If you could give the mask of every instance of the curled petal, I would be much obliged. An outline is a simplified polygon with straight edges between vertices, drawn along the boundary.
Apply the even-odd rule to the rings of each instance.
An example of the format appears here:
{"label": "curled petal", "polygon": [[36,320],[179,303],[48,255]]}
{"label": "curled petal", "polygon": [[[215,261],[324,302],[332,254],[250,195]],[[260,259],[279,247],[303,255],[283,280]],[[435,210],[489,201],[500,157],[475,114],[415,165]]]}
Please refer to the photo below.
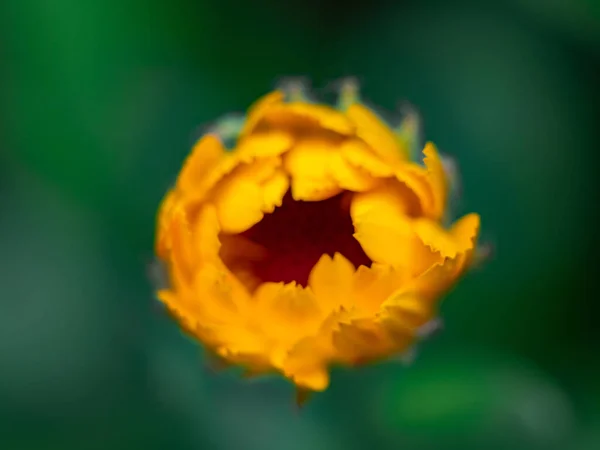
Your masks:
{"label": "curled petal", "polygon": [[[262,119],[263,126],[270,128],[277,128],[289,130],[297,130],[312,131],[320,133],[327,131],[344,136],[348,136],[354,133],[355,128],[353,123],[342,113],[328,106],[301,102],[292,102],[288,103],[274,105],[264,111],[264,115]],[[261,122],[257,125],[260,126]]]}
{"label": "curled petal", "polygon": [[356,135],[361,139],[383,160],[394,165],[408,159],[408,155],[404,146],[401,146],[398,138],[389,127],[378,118],[376,114],[362,104],[354,103],[349,106],[347,110],[347,115],[354,123],[356,127]]}
{"label": "curled petal", "polygon": [[272,130],[267,133],[257,133],[247,136],[240,140],[235,150],[235,154],[241,162],[247,163],[260,158],[268,158],[280,156],[292,147],[293,142],[293,138],[288,132],[276,130]]}
{"label": "curled petal", "polygon": [[171,247],[171,240],[170,229],[172,222],[173,213],[178,203],[178,196],[174,190],[168,191],[160,205],[157,217],[157,230],[155,244],[155,250],[158,257],[163,259],[167,259],[169,251]]}
{"label": "curled petal", "polygon": [[407,190],[405,186],[393,183],[389,183],[371,191],[355,195],[352,201],[350,212],[355,229],[355,237],[360,243],[366,254],[375,262],[389,265],[399,269],[403,269],[405,273],[410,274],[420,273],[435,262],[438,258],[429,251],[425,251],[422,243],[415,234],[413,227],[413,220],[408,214],[412,204],[411,192]]}
{"label": "curled petal", "polygon": [[432,216],[437,219],[442,218],[446,207],[447,193],[447,182],[446,175],[442,161],[433,143],[428,142],[423,151],[424,156],[425,154],[424,162],[428,172],[427,176],[433,197]]}
{"label": "curled petal", "polygon": [[[471,264],[479,231],[480,219],[478,214],[469,214],[455,223],[449,232],[450,239],[453,240],[456,251],[454,257],[448,257],[436,263],[420,275],[401,288],[405,292],[411,292],[422,297],[429,299],[434,299],[451,287]],[[444,236],[441,240],[447,242],[449,236]],[[443,247],[438,241],[436,247]]]}
{"label": "curled petal", "polygon": [[240,135],[242,137],[249,135],[256,127],[259,122],[263,119],[266,112],[272,107],[283,103],[285,95],[282,91],[276,90],[264,96],[258,100],[249,108],[245,124]]}
{"label": "curled petal", "polygon": [[285,157],[285,167],[292,179],[292,195],[297,200],[313,201],[326,199],[339,193],[343,190],[361,192],[372,188],[378,184],[378,180],[361,167],[349,163],[339,151],[338,142],[320,138],[308,138],[300,141],[295,146]]}
{"label": "curled petal", "polygon": [[343,141],[339,146],[338,151],[341,156],[353,166],[363,170],[373,177],[382,178],[391,177],[394,173],[393,167],[385,162],[375,154],[372,151],[365,143],[357,139],[351,139]]}
{"label": "curled petal", "polygon": [[328,141],[320,139],[305,139],[297,144],[285,157],[284,164],[285,169],[290,175],[292,180],[291,185],[292,195],[295,200],[314,201],[327,199],[343,191],[331,174],[329,167],[332,152],[334,149]]}
{"label": "curled petal", "polygon": [[169,229],[170,245],[170,257],[171,261],[170,270],[172,278],[176,287],[190,282],[196,263],[192,248],[192,235],[190,225],[185,210],[179,206],[174,208]]}
{"label": "curled petal", "polygon": [[281,164],[281,159],[277,157],[261,159],[249,164],[242,165],[220,182],[212,193],[211,200],[215,206],[222,231],[228,233],[238,233],[248,229],[260,221],[263,217],[265,212],[271,212],[276,204],[280,206],[287,187],[287,178],[278,168]]}
{"label": "curled petal", "polygon": [[373,317],[379,310],[382,303],[393,293],[403,285],[405,276],[390,266],[378,264],[374,264],[369,268],[361,265],[354,274],[352,281],[352,305],[355,309],[356,315],[360,317]]}
{"label": "curled petal", "polygon": [[219,264],[219,254],[221,247],[221,242],[218,235],[221,231],[216,209],[214,205],[208,204],[199,211],[192,229],[193,240],[191,247],[195,252],[199,264]]}
{"label": "curled petal", "polygon": [[[401,130],[391,130],[372,110],[361,104],[355,86],[347,85],[337,109],[311,101],[295,87],[270,93],[254,105],[243,122],[230,118],[218,122],[212,132],[198,141],[184,164],[174,188],[164,198],[157,217],[156,252],[169,275],[167,288],[158,290],[158,296],[185,332],[200,339],[211,353],[229,363],[243,365],[247,376],[276,371],[294,381],[300,393],[323,390],[329,385],[329,367],[333,364],[353,365],[408,354],[436,315],[439,299],[473,262],[479,229],[479,216],[471,213],[446,229],[448,180],[436,149],[431,143],[425,144],[423,166],[409,161],[408,149],[416,145],[417,125],[414,118],[406,119]],[[221,139],[226,139],[232,151],[226,151]]]}
{"label": "curled petal", "polygon": [[205,187],[207,178],[222,163],[225,152],[223,145],[216,135],[208,134],[201,138],[195,145],[183,166],[177,181],[177,189],[186,194],[197,196],[199,191],[205,192],[208,189]]}
{"label": "curled petal", "polygon": [[414,165],[406,165],[399,167],[395,174],[397,179],[403,183],[411,189],[419,199],[421,206],[422,215],[435,220],[440,220],[443,216],[446,208],[447,186],[447,182],[445,172],[440,158],[435,147],[432,143],[427,143],[423,152],[425,156],[424,160],[425,168]]}
{"label": "curled petal", "polygon": [[338,150],[330,158],[329,166],[332,176],[340,187],[345,190],[357,192],[363,192],[373,188],[378,185],[380,181],[367,172],[364,168],[350,164]]}

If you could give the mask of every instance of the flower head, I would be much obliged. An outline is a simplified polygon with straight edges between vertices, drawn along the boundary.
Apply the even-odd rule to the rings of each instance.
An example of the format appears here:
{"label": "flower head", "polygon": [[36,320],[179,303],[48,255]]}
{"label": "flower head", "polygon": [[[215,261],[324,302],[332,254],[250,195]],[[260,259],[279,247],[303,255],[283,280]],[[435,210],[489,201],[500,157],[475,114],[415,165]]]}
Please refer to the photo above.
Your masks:
{"label": "flower head", "polygon": [[168,269],[170,285],[157,294],[178,319],[182,327],[225,361],[246,367],[250,373],[280,372],[302,389],[320,391],[328,387],[331,364],[352,366],[407,353],[419,338],[421,329],[435,318],[439,299],[469,266],[473,256],[479,228],[479,215],[470,213],[447,228],[443,225],[449,188],[443,163],[433,143],[425,144],[423,161],[412,161],[406,126],[393,130],[359,100],[352,86],[343,91],[337,107],[310,102],[296,92],[275,91],[259,100],[247,113],[230,151],[224,147],[224,137],[215,132],[201,137],[185,162],[173,189],[167,193],[158,215],[156,253]]}

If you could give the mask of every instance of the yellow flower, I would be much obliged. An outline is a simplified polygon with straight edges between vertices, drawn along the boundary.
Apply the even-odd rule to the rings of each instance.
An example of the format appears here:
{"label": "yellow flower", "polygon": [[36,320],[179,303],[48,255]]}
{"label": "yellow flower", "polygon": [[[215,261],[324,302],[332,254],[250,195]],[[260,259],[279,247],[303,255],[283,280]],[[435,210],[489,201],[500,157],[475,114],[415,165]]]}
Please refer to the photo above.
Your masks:
{"label": "yellow flower", "polygon": [[407,143],[401,132],[395,132],[352,95],[344,95],[337,108],[286,97],[283,91],[276,91],[259,100],[249,111],[232,150],[228,151],[217,134],[209,133],[200,139],[183,166],[174,188],[165,196],[158,215],[156,253],[168,269],[170,288],[158,291],[158,297],[178,319],[182,327],[222,359],[245,367],[251,374],[277,371],[294,382],[300,390],[321,391],[329,385],[329,367],[334,364],[353,366],[402,354],[413,347],[423,326],[435,318],[439,299],[471,264],[479,228],[479,215],[468,214],[446,229],[442,223],[446,208],[448,185],[442,162],[433,144],[425,145],[423,164],[411,161]]}

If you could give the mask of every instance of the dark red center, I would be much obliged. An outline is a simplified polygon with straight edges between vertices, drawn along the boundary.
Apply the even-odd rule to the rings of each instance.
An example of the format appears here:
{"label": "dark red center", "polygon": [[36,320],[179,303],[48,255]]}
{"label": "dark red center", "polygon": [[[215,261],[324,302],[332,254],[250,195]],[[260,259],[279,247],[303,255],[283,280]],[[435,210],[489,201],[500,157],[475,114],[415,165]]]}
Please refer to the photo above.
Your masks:
{"label": "dark red center", "polygon": [[254,276],[262,282],[295,282],[306,287],[311,270],[323,254],[333,255],[338,251],[357,267],[363,265],[370,267],[372,262],[365,253],[358,242],[353,236],[354,229],[349,212],[345,194],[340,194],[327,200],[313,202],[295,201],[289,192],[284,197],[282,205],[271,214],[265,214],[263,220],[245,232],[241,236],[262,247],[266,250],[264,257],[247,265]]}

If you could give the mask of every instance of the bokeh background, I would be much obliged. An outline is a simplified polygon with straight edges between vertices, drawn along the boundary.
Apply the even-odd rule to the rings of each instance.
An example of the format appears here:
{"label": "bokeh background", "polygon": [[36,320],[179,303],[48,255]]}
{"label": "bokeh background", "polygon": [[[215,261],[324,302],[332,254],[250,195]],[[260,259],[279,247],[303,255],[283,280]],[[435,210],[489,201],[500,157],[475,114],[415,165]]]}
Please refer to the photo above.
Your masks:
{"label": "bokeh background", "polygon": [[[600,449],[600,308],[597,300],[594,219],[598,203],[595,193],[600,135],[600,3],[594,0],[414,1],[140,0],[2,0],[0,8],[0,449],[214,449],[218,450],[499,449]],[[183,335],[155,302],[147,269],[152,257],[155,211],[202,126],[229,111],[241,111],[286,75],[306,75],[318,88],[349,74],[359,77],[364,97],[393,113],[400,101],[410,101],[423,114],[425,136],[459,161],[464,192],[459,212],[478,211],[483,217],[484,239],[495,244],[496,255],[485,267],[470,274],[445,300],[442,310],[446,330],[423,346],[411,366],[391,362],[357,370],[334,370],[331,388],[297,411],[291,386],[279,378],[248,382],[231,373],[215,373],[206,366],[199,346]]]}

